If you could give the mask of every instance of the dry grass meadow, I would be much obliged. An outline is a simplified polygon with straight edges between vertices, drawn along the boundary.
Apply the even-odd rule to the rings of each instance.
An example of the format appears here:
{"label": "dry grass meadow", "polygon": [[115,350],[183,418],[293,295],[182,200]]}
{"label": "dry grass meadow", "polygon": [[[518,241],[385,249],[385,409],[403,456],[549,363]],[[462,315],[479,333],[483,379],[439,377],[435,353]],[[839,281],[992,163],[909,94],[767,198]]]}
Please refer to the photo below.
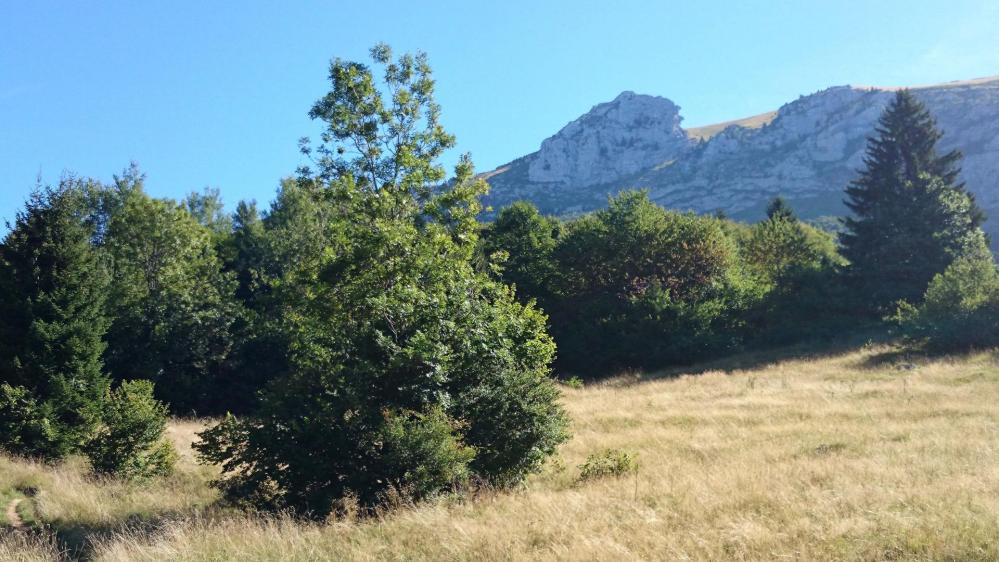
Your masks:
{"label": "dry grass meadow", "polygon": [[[215,496],[206,484],[213,470],[195,465],[187,447],[199,424],[177,421],[170,430],[187,455],[177,476],[138,486],[90,479],[77,462],[51,467],[0,457],[0,496],[37,491],[29,500],[37,519],[31,531],[0,531],[0,560],[49,560],[75,558],[104,561],[159,560],[813,560],[999,560],[999,355],[991,353],[939,358],[908,357],[889,346],[868,346],[823,356],[747,356],[658,376],[624,376],[603,384],[565,390],[564,399],[574,421],[574,437],[550,466],[521,490],[442,500],[434,504],[403,508],[375,519],[304,523],[281,517],[264,518],[235,514],[213,506]],[[579,482],[579,467],[590,453],[619,449],[637,456],[637,472]]]}

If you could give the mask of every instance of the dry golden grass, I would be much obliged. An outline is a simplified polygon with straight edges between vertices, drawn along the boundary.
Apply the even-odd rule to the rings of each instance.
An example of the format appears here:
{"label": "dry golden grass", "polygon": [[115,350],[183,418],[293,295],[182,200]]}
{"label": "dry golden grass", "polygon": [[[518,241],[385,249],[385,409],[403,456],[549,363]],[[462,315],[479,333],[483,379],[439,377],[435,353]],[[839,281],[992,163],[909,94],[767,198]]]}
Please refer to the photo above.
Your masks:
{"label": "dry golden grass", "polygon": [[[206,484],[216,472],[213,468],[197,465],[190,447],[203,423],[175,419],[167,433],[176,444],[180,458],[177,472],[170,477],[142,483],[129,483],[89,475],[84,461],[77,457],[56,465],[47,465],[37,462],[0,456],[0,492],[15,490],[28,491],[35,496],[31,500],[37,516],[59,539],[60,549],[76,553],[89,549],[92,541],[119,531],[123,528],[156,525],[167,519],[186,517],[193,511],[203,509],[216,501],[218,495]],[[50,554],[54,542],[46,537],[26,537],[21,534],[8,533],[0,538],[0,560],[8,560],[5,550],[24,550],[27,545],[36,544],[39,555],[32,559],[48,559],[40,553]]]}
{"label": "dry golden grass", "polygon": [[[48,521],[54,515],[86,521],[117,521],[144,500],[147,517],[170,513],[166,523],[149,528],[120,527],[97,537],[87,555],[102,561],[164,560],[999,560],[999,364],[993,353],[931,360],[898,358],[883,346],[815,359],[794,359],[742,369],[727,369],[724,361],[699,373],[651,381],[624,377],[609,383],[566,392],[565,402],[574,420],[574,437],[544,474],[531,479],[523,490],[406,509],[376,520],[305,524],[285,518],[256,518],[200,508],[213,497],[203,487],[208,475],[186,462],[178,481],[154,484],[145,492],[60,474],[77,468],[40,469],[25,462],[0,461],[0,486],[18,478],[17,473],[41,473],[40,517]],[[637,453],[638,473],[578,483],[579,466],[589,454],[611,448]],[[51,485],[71,482],[72,493]],[[161,497],[152,490],[172,491],[174,498]],[[34,559],[47,559],[44,543]],[[81,496],[78,500],[55,499],[63,494]],[[0,560],[3,556],[10,543],[0,541]],[[195,425],[174,430],[188,436]]]}
{"label": "dry golden grass", "polygon": [[771,111],[749,117],[698,127],[687,129],[688,137],[698,140],[706,140],[711,138],[730,126],[737,125],[746,128],[753,129],[760,128],[773,121],[777,114],[777,111]]}

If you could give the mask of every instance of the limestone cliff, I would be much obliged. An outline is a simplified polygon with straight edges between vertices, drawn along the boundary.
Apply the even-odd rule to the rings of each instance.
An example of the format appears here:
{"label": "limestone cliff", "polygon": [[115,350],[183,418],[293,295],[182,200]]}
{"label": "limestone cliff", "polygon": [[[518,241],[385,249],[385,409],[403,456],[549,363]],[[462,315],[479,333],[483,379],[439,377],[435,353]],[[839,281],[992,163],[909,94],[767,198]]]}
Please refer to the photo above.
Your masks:
{"label": "limestone cliff", "polygon": [[[625,92],[610,102],[599,105],[542,143],[541,149],[484,175],[493,187],[488,201],[495,209],[521,198],[533,201],[546,213],[567,214],[598,208],[606,202],[607,195],[629,187],[649,188],[652,198],[666,207],[703,212],[720,210],[735,218],[755,219],[762,215],[766,202],[775,195],[786,197],[803,217],[844,214],[843,189],[861,166],[865,144],[882,110],[892,97],[892,88],[838,86],[808,95],[785,105],[775,113],[688,132],[680,126],[679,108],[668,99]],[[964,154],[963,179],[993,220],[987,223],[988,230],[999,233],[999,77],[912,89],[929,108],[944,133],[941,149],[959,148]]]}

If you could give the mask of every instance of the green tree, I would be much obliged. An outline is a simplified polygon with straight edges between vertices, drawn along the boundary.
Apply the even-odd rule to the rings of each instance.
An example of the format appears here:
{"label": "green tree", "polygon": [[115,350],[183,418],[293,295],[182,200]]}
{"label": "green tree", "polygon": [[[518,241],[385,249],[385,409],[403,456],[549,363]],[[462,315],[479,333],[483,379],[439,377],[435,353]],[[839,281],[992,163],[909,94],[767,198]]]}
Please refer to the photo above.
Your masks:
{"label": "green tree", "polygon": [[327,123],[322,146],[313,149],[303,144],[318,170],[303,169],[299,187],[321,207],[319,229],[323,250],[296,267],[297,286],[308,288],[290,299],[288,316],[293,334],[291,371],[268,384],[256,414],[240,419],[230,418],[205,432],[197,448],[206,461],[222,463],[224,473],[218,484],[230,499],[268,508],[288,508],[323,517],[345,498],[355,497],[367,507],[399,492],[418,499],[436,495],[473,476],[502,486],[515,483],[534,470],[565,440],[566,418],[558,402],[558,390],[547,376],[555,347],[544,331],[545,317],[533,307],[517,304],[511,290],[473,268],[479,226],[475,220],[485,183],[475,178],[467,157],[457,165],[455,178],[448,182],[436,159],[455,142],[439,125],[430,69],[423,55],[393,58],[387,46],[372,49],[373,60],[385,70],[383,94],[368,66],[336,59],[330,67],[331,92],[315,105],[310,115]]}
{"label": "green tree", "polygon": [[183,206],[198,223],[207,228],[220,237],[226,237],[233,229],[233,218],[225,213],[223,200],[219,189],[205,187],[201,193],[192,192],[184,199]]}
{"label": "green tree", "polygon": [[99,416],[99,423],[94,435],[82,448],[90,461],[95,472],[133,479],[170,474],[176,459],[176,453],[171,443],[163,437],[167,421],[167,407],[153,398],[153,383],[143,380],[122,382],[116,390],[107,389]]}
{"label": "green tree", "polygon": [[778,196],[774,198],[768,203],[767,210],[767,217],[770,219],[780,218],[790,220],[796,220],[796,217],[793,211],[788,204],[783,198]]}
{"label": "green tree", "polygon": [[854,215],[845,219],[845,230],[840,237],[844,255],[850,262],[849,271],[861,294],[876,308],[883,307],[899,299],[918,301],[931,278],[945,269],[953,259],[978,245],[979,227],[985,217],[958,180],[960,155],[957,151],[939,155],[936,146],[942,135],[928,111],[909,91],[901,90],[883,113],[876,129],[877,136],[869,139],[864,169],[847,189],[847,205]]}
{"label": "green tree", "polygon": [[225,268],[235,274],[238,284],[236,295],[244,307],[246,327],[242,332],[236,360],[239,387],[231,391],[226,407],[234,413],[246,413],[254,407],[257,392],[269,381],[288,373],[294,330],[292,322],[305,299],[313,292],[316,282],[315,274],[326,250],[334,243],[329,237],[337,235],[336,230],[329,227],[332,212],[313,181],[289,178],[282,180],[276,199],[261,217],[254,204],[240,203],[234,218],[231,258]]}
{"label": "green tree", "polygon": [[535,206],[527,202],[517,202],[500,211],[495,221],[485,228],[483,234],[483,252],[489,257],[502,253],[506,259],[502,262],[501,277],[503,281],[516,287],[518,296],[525,300],[534,299],[544,308],[551,298],[557,275],[553,258],[553,254],[561,229],[561,223],[556,219],[542,216]]}
{"label": "green tree", "polygon": [[241,318],[241,311],[233,296],[237,286],[234,276],[223,271],[211,230],[200,224],[184,207],[169,200],[153,199],[142,191],[141,176],[136,176],[130,189],[122,189],[122,201],[110,219],[104,246],[111,259],[113,275],[110,304],[113,322],[108,333],[109,346],[105,358],[111,374],[118,380],[147,379],[155,381],[158,396],[179,413],[216,413],[224,410],[224,403],[237,375],[231,368],[230,359],[235,345],[234,324]]}
{"label": "green tree", "polygon": [[804,338],[831,335],[842,331],[854,322],[854,315],[842,304],[847,297],[840,288],[838,270],[845,262],[838,252],[833,236],[781,213],[774,213],[771,217],[754,225],[739,236],[743,265],[764,292],[757,304],[749,309],[747,320],[747,340],[757,345],[788,343]]}
{"label": "green tree", "polygon": [[747,288],[735,267],[736,249],[721,220],[668,211],[652,203],[645,192],[628,191],[610,199],[608,208],[567,223],[553,254],[558,273],[557,300],[547,311],[552,315],[552,330],[560,349],[558,367],[562,372],[599,375],[627,368],[654,368],[677,362],[690,362],[709,353],[729,348],[733,343],[731,328]]}
{"label": "green tree", "polygon": [[32,195],[0,246],[0,382],[4,383],[4,397],[0,402],[0,444],[14,451],[51,458],[60,458],[71,452],[86,439],[94,426],[107,380],[102,371],[103,337],[108,325],[105,308],[109,279],[105,264],[92,246],[94,227],[87,219],[86,182],[67,177],[55,188],[39,188]]}
{"label": "green tree", "polygon": [[929,285],[922,302],[917,305],[901,302],[896,317],[905,333],[913,342],[923,343],[933,350],[947,350],[990,347],[999,344],[999,272],[990,252],[984,247],[980,251],[958,258],[942,273],[935,276]]}
{"label": "green tree", "polygon": [[794,280],[800,278],[802,274],[843,264],[837,252],[833,237],[801,222],[786,214],[777,212],[767,219],[755,224],[742,244],[742,251],[749,267],[767,283],[782,291],[794,291]]}

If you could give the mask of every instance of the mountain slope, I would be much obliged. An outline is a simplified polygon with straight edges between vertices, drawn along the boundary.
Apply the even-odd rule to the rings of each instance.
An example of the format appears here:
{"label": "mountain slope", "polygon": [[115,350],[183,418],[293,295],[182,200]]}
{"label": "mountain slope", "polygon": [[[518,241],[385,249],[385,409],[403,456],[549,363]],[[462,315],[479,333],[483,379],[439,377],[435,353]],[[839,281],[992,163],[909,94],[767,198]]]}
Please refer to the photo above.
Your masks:
{"label": "mountain slope", "polygon": [[[778,111],[741,120],[687,130],[680,127],[679,108],[668,99],[626,92],[609,103],[601,104],[542,143],[541,149],[484,175],[493,188],[487,202],[497,209],[519,199],[532,200],[546,213],[571,214],[601,207],[609,194],[631,187],[647,188],[655,201],[668,207],[705,213],[720,210],[736,218],[755,219],[762,215],[766,202],[775,195],[786,197],[803,217],[844,214],[843,189],[862,164],[865,142],[896,87],[837,86],[803,97],[782,106]],[[998,218],[986,224],[994,232],[999,231],[999,77],[913,88],[914,93],[927,105],[945,134],[940,149],[958,148],[964,153],[963,178],[986,211]]]}

